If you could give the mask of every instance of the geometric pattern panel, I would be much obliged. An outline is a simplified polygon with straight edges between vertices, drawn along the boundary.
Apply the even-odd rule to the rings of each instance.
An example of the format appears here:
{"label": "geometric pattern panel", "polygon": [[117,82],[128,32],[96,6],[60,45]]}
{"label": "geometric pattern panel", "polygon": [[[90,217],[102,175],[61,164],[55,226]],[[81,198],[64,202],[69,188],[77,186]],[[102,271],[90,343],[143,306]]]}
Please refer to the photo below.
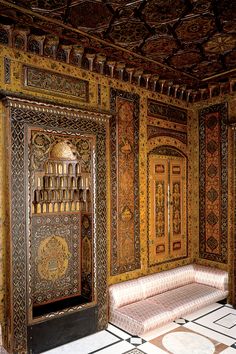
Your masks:
{"label": "geometric pattern panel", "polygon": [[199,254],[201,258],[222,263],[227,263],[227,235],[228,231],[227,224],[227,216],[228,210],[227,206],[228,200],[227,191],[228,183],[227,160],[228,162],[227,141],[227,127],[226,123],[227,115],[227,108],[225,104],[220,104],[208,107],[200,111],[200,126],[199,130],[200,136],[200,223]]}
{"label": "geometric pattern panel", "polygon": [[[11,299],[8,316],[11,323],[11,334],[14,345],[14,353],[26,352],[27,344],[27,326],[32,317],[31,304],[31,291],[29,277],[28,251],[30,247],[30,229],[31,217],[30,212],[31,198],[28,171],[31,163],[30,158],[28,128],[42,128],[46,131],[69,136],[78,136],[89,134],[96,137],[96,144],[93,154],[93,166],[94,170],[93,185],[94,220],[96,220],[93,226],[94,244],[96,254],[93,271],[96,276],[96,282],[95,287],[98,310],[98,330],[103,329],[107,323],[107,241],[106,226],[107,220],[106,199],[107,195],[106,186],[106,136],[108,115],[78,110],[68,107],[67,108],[34,102],[19,100],[9,98],[7,103],[10,107],[9,112],[10,145],[11,191],[11,263],[12,285],[10,292]],[[46,315],[42,319],[52,319],[74,311],[82,310],[80,305],[75,307]],[[48,241],[63,243],[62,232],[66,235],[68,231],[62,229],[53,241],[50,234]],[[88,251],[87,243],[83,250]],[[91,234],[86,238],[91,240]],[[65,255],[66,251],[65,245],[63,255]]]}
{"label": "geometric pattern panel", "polygon": [[4,59],[4,83],[9,84],[11,83],[11,59],[10,59],[6,57]]}
{"label": "geometric pattern panel", "polygon": [[111,232],[111,274],[116,275],[136,269],[140,268],[140,252],[139,229],[139,141],[139,97],[135,94],[130,94],[122,91],[111,89],[111,108],[114,113],[111,123],[111,183],[112,187],[111,200],[112,219]]}

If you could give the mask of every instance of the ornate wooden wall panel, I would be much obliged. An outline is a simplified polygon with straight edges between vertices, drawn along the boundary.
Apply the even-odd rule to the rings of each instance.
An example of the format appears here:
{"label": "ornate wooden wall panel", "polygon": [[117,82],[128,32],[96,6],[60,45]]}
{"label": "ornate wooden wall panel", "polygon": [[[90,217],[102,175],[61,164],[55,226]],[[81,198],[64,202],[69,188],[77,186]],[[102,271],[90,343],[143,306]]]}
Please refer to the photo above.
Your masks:
{"label": "ornate wooden wall panel", "polygon": [[227,117],[227,108],[226,104],[218,104],[202,109],[200,113],[199,131],[200,137],[200,202],[200,237],[199,242],[200,246],[199,253],[200,258],[221,263],[227,263],[228,257],[228,227],[227,223],[228,213],[228,178],[227,167],[228,163],[227,140],[228,136],[226,123]]}
{"label": "ornate wooden wall panel", "polygon": [[6,254],[6,237],[8,225],[8,221],[6,217],[6,212],[8,208],[8,204],[6,201],[6,182],[5,173],[6,169],[5,164],[6,163],[5,156],[5,147],[3,143],[5,140],[5,135],[3,111],[3,106],[1,101],[0,104],[0,162],[1,160],[0,169],[0,183],[1,187],[0,192],[0,322],[2,326],[2,332],[4,326],[6,310],[5,312],[5,303],[6,293],[5,295],[6,288],[5,283],[9,278],[6,272],[6,259],[8,258]]}
{"label": "ornate wooden wall panel", "polygon": [[88,81],[60,74],[55,73],[51,71],[44,70],[32,67],[26,66],[24,68],[25,79],[24,77],[24,85],[31,89],[50,90],[52,91],[77,97],[78,100],[87,101],[89,96],[89,88]]}
{"label": "ornate wooden wall panel", "polygon": [[168,179],[169,175],[168,160],[166,159],[157,158],[155,155],[151,155],[149,161],[149,189],[148,193],[149,197],[149,211],[153,210],[153,215],[150,215],[149,228],[149,242],[153,246],[149,245],[149,266],[157,263],[157,259],[158,257],[158,263],[164,262],[163,261],[168,258],[169,248],[169,244],[167,235],[169,231],[168,218],[168,209],[166,206],[168,202]]}
{"label": "ornate wooden wall panel", "polygon": [[147,112],[148,116],[155,117],[160,119],[160,118],[170,122],[173,122],[178,124],[187,125],[187,112],[185,109],[181,109],[175,106],[161,102],[149,99],[148,102]]}
{"label": "ornate wooden wall panel", "polygon": [[[158,266],[158,269],[162,268],[161,264],[167,263],[170,261],[177,261],[188,257],[187,213],[186,215],[187,199],[187,157],[178,152],[179,146],[183,146],[181,151],[185,154],[188,141],[187,130],[187,124],[188,120],[187,111],[178,107],[168,104],[150,99],[148,99],[147,106],[148,123],[147,130],[148,145],[150,146],[148,154],[148,213],[148,267]],[[156,206],[154,202],[154,196],[160,194],[153,187],[153,178],[159,184],[163,176],[165,181],[163,187],[165,191],[163,211],[165,216],[165,231],[162,237],[155,237],[156,231],[161,224],[161,214],[157,206],[159,197],[156,198]],[[163,173],[161,170],[162,165]],[[160,185],[158,185],[160,191]]]}
{"label": "ornate wooden wall panel", "polygon": [[81,228],[81,233],[82,245],[81,243],[82,251],[82,269],[81,290],[81,294],[91,302],[94,295],[92,287],[93,287],[93,262],[92,258],[93,250],[92,234],[93,234],[92,230],[93,224],[92,215],[86,213],[82,213]]}
{"label": "ornate wooden wall panel", "polygon": [[187,161],[185,157],[179,158],[172,158],[170,161],[170,167],[169,165],[170,173],[170,254],[171,258],[176,258],[185,257],[187,254],[187,208],[186,210],[187,204]]}
{"label": "ornate wooden wall panel", "polygon": [[232,279],[231,278],[232,290],[232,302],[231,302],[236,309],[236,203],[235,199],[236,193],[236,131],[234,127],[234,144],[233,148],[234,152],[233,155],[234,161],[234,165],[233,180],[234,178],[233,185],[233,194],[234,198],[233,205],[234,209],[233,222],[233,228],[232,243],[232,247],[231,258],[232,264],[230,264],[231,269],[231,273]]}
{"label": "ornate wooden wall panel", "polygon": [[149,123],[150,125],[147,126],[147,138],[150,139],[155,137],[166,136],[176,138],[185,144],[187,144],[187,133],[183,131],[179,131],[175,128],[177,127],[172,127],[172,129],[156,126],[154,126]]}
{"label": "ornate wooden wall panel", "polygon": [[[82,135],[90,134],[96,138],[96,146],[93,150],[92,157],[94,169],[93,186],[94,202],[93,209],[95,221],[91,231],[91,215],[84,210],[82,214],[82,222],[80,242],[78,249],[86,257],[93,252],[94,256],[94,264],[82,262],[86,268],[82,272],[82,283],[91,288],[91,274],[95,275],[94,288],[95,296],[94,300],[98,307],[98,319],[97,330],[103,329],[107,322],[107,289],[106,285],[107,277],[107,267],[106,202],[106,139],[107,117],[103,115],[66,108],[52,106],[13,99],[9,99],[5,102],[9,108],[9,131],[11,135],[11,167],[12,174],[11,181],[11,232],[12,252],[11,256],[12,268],[12,290],[9,310],[12,311],[12,331],[11,335],[14,340],[14,352],[26,352],[27,344],[27,326],[30,322],[32,328],[37,319],[32,318],[32,312],[31,308],[33,301],[44,301],[40,298],[46,294],[38,294],[36,290],[40,284],[37,280],[32,288],[32,271],[36,269],[29,265],[28,250],[32,249],[31,233],[35,226],[40,240],[42,229],[37,222],[40,218],[46,227],[52,222],[54,229],[60,221],[46,208],[45,218],[37,213],[32,216],[34,220],[32,230],[30,226],[31,218],[30,212],[32,203],[30,189],[30,183],[34,180],[26,172],[31,164],[32,154],[29,149],[29,128],[39,129],[39,127],[48,134],[59,134],[67,137],[67,141],[74,139],[80,140]],[[72,246],[72,240],[76,231],[77,221],[75,219],[71,229],[60,228],[59,234],[55,236],[49,235],[50,239],[43,239],[44,243],[48,241],[47,245],[40,243],[36,257],[36,263],[47,249],[49,242],[52,249],[55,242],[60,243],[61,253],[65,256],[61,271],[66,262]],[[82,311],[88,305],[84,304],[72,307],[40,317],[40,321],[47,320],[73,312]],[[79,214],[73,214],[64,209],[68,214],[62,213],[61,218],[79,218]],[[50,271],[55,271],[54,262],[49,253]],[[62,239],[66,235],[70,240],[68,250]],[[75,257],[71,264],[75,262],[74,266],[81,270]],[[52,290],[52,296],[62,296]],[[91,247],[92,232],[94,236],[94,241]],[[37,142],[40,146],[42,140],[38,138]],[[76,283],[71,291],[75,292]],[[81,288],[76,288],[77,292],[81,292]],[[41,271],[45,272],[46,268],[42,267]],[[38,243],[37,236],[34,241]],[[64,291],[69,289],[64,286]],[[92,302],[90,306],[95,306]]]}
{"label": "ornate wooden wall panel", "polygon": [[111,206],[112,219],[111,232],[111,274],[114,275],[130,271],[140,267],[139,212],[139,143],[139,99],[138,95],[126,93],[122,91],[111,89],[111,109],[115,113],[111,123],[111,189],[112,193]]}
{"label": "ornate wooden wall panel", "polygon": [[[37,100],[42,100],[45,102],[53,102],[59,105],[66,105],[84,107],[88,109],[94,110],[98,109],[106,112],[110,111],[110,87],[127,92],[131,92],[140,96],[140,104],[139,108],[140,112],[139,143],[139,175],[142,182],[139,187],[140,213],[140,232],[141,268],[125,273],[118,274],[115,276],[109,275],[108,280],[110,284],[122,281],[152,272],[156,271],[156,269],[148,269],[147,264],[147,244],[146,239],[147,231],[146,208],[146,135],[147,111],[147,103],[148,99],[184,109],[187,109],[187,103],[172,96],[163,95],[157,92],[149,91],[142,87],[136,86],[124,81],[119,81],[113,78],[101,75],[96,72],[82,69],[77,66],[55,60],[51,57],[46,57],[37,55],[17,49],[0,45],[1,49],[0,58],[0,79],[2,92],[6,92],[12,95],[18,95],[18,97],[33,97]],[[73,96],[68,93],[63,93],[59,91],[45,90],[35,87],[25,86],[25,66],[28,66],[63,75],[70,78],[74,78],[84,80],[89,83],[89,94],[88,101],[78,100],[78,96]],[[113,242],[110,236],[110,218],[108,218],[108,244]],[[187,127],[182,124],[173,123],[178,127],[178,131],[185,131],[178,126]],[[4,147],[5,142],[3,138],[0,142],[1,147]],[[160,120],[156,117],[152,119],[158,124]],[[4,218],[4,223],[3,227],[7,229],[7,222]],[[4,288],[0,295],[6,297]],[[107,166],[110,172],[110,162],[107,160]],[[7,200],[3,195],[4,208]],[[4,64],[4,57],[10,59]],[[111,264],[111,255],[109,252],[109,264]],[[168,124],[173,122],[165,121],[168,129]],[[4,236],[2,235],[1,239],[4,245]],[[3,183],[0,190],[4,190]],[[101,87],[98,91],[98,83]],[[4,160],[3,158],[1,164],[3,166]],[[4,256],[3,262],[5,262],[5,254]],[[172,268],[173,263],[169,264]]]}
{"label": "ornate wooden wall panel", "polygon": [[[82,274],[81,265],[86,257],[91,260],[90,271],[87,266],[82,271],[90,274],[91,282],[90,287],[86,286],[87,290],[82,292],[88,295],[82,300],[93,299],[93,281],[92,277],[93,259],[92,249],[93,237],[81,240],[81,212],[91,213],[92,203],[92,176],[93,172],[92,157],[95,142],[93,137],[84,135],[82,137],[48,132],[42,129],[31,129],[29,130],[31,197],[31,217],[32,223],[29,253],[30,265],[32,272],[29,283],[31,287],[32,301],[33,307],[65,298],[81,296],[84,282],[81,287]],[[91,222],[84,214],[83,223],[89,229]],[[86,252],[82,252],[82,242],[85,250],[85,241],[87,246]]]}
{"label": "ornate wooden wall panel", "polygon": [[32,219],[31,257],[30,265],[31,269],[31,297],[33,306],[35,306],[73,296],[81,295],[81,236],[79,232],[80,218],[79,212],[74,214],[54,215],[47,215],[33,216]]}
{"label": "ornate wooden wall panel", "polygon": [[154,266],[172,260],[183,258],[187,256],[187,214],[186,210],[187,202],[187,184],[186,157],[182,156],[178,151],[168,147],[160,147],[150,151],[148,158],[148,222],[149,226],[148,235],[148,241],[149,255],[148,260],[149,266]]}

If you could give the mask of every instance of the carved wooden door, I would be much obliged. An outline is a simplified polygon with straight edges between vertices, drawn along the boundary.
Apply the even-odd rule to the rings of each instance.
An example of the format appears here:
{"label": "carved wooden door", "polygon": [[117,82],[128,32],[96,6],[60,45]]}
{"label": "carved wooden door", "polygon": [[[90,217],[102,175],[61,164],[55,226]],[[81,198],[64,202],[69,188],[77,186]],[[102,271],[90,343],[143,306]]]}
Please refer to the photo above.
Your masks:
{"label": "carved wooden door", "polygon": [[149,210],[149,265],[159,264],[168,260],[181,258],[186,256],[187,250],[187,236],[186,213],[186,162],[186,158],[178,154],[177,156],[159,155],[154,154],[149,157],[149,192],[148,190]]}

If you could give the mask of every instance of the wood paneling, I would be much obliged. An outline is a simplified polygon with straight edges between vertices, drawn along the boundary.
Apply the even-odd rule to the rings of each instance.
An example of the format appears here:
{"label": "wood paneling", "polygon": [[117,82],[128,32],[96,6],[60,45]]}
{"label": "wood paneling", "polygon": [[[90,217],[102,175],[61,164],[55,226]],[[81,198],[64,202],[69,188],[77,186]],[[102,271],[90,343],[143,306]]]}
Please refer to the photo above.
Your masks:
{"label": "wood paneling", "polygon": [[187,218],[186,205],[187,196],[186,159],[186,157],[151,154],[149,158],[149,184],[148,191],[149,203],[148,207],[149,213],[148,217],[149,223],[149,266],[155,265],[172,260],[186,257],[187,253],[187,226],[186,222]]}

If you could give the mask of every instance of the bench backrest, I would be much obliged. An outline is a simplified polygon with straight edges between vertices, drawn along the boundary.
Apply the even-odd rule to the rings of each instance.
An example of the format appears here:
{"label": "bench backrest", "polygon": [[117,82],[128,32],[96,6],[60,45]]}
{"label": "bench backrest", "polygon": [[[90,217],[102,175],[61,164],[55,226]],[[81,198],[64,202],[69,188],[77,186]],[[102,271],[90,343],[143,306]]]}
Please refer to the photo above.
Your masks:
{"label": "bench backrest", "polygon": [[109,288],[109,294],[110,308],[114,309],[144,299],[190,283],[196,282],[211,286],[223,290],[228,290],[228,276],[227,272],[209,267],[208,267],[191,264],[190,265],[184,266],[169,270],[141,277],[137,279],[127,281],[117,284],[111,285]]}
{"label": "bench backrest", "polygon": [[140,278],[143,289],[144,294],[144,298],[147,298],[181,286],[191,283],[195,281],[195,274],[194,265],[188,265],[184,266],[154,274]]}

